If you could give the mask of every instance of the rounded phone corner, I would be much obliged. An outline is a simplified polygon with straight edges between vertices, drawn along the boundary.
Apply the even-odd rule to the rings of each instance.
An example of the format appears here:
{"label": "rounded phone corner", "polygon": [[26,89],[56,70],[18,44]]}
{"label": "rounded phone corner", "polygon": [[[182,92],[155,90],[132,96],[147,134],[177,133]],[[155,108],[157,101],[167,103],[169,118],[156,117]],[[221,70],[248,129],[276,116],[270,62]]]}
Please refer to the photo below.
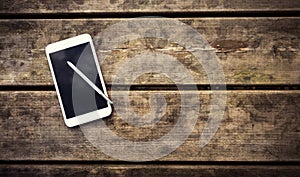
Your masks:
{"label": "rounded phone corner", "polygon": [[52,44],[48,44],[45,48],[45,52],[47,55],[52,47]]}
{"label": "rounded phone corner", "polygon": [[87,33],[85,33],[80,36],[82,36],[89,39],[92,39],[91,35]]}
{"label": "rounded phone corner", "polygon": [[109,108],[108,112],[109,112],[107,116],[105,117],[108,117],[112,115],[113,109],[111,105],[112,104],[108,104],[108,110]]}
{"label": "rounded phone corner", "polygon": [[64,120],[65,125],[69,128],[71,128],[76,126],[79,124],[74,124],[72,121]]}
{"label": "rounded phone corner", "polygon": [[102,115],[98,118],[100,119],[107,118],[111,116],[113,111],[112,107],[108,102],[108,106],[102,110],[98,110],[103,112],[99,114],[101,114]]}

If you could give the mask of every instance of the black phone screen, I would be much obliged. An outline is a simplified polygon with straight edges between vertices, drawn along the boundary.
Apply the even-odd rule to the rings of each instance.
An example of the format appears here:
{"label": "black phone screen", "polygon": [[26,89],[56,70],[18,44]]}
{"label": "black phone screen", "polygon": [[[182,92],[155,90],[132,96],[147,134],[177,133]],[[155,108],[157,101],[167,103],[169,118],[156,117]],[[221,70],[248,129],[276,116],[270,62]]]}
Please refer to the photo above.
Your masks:
{"label": "black phone screen", "polygon": [[[91,46],[89,42],[82,44],[49,54],[57,84],[61,99],[67,119],[80,115],[101,109],[108,107],[106,100],[95,91],[81,78],[74,81],[73,77],[79,77],[67,63],[68,60],[72,63],[92,81],[101,91],[103,91],[102,84],[100,80],[99,75],[93,55]],[[75,90],[71,88],[75,86],[75,87],[80,87],[79,89],[83,91],[75,94],[81,94],[82,98],[88,98],[84,95],[88,92],[93,92],[96,102],[96,108],[91,104],[87,104],[86,101],[82,101],[81,105],[77,105],[80,109],[76,110],[76,116],[74,110],[72,92]],[[78,66],[77,64],[80,58],[80,63]],[[95,78],[96,75],[96,80],[91,78]]]}

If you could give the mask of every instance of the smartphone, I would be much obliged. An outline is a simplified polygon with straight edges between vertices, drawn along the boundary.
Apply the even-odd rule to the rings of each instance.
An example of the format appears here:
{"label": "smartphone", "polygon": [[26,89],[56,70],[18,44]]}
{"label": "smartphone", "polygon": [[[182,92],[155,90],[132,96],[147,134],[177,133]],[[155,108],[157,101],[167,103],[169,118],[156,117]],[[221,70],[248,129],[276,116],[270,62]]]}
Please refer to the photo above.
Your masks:
{"label": "smartphone", "polygon": [[89,122],[109,116],[112,111],[111,105],[100,95],[83,79],[67,64],[67,60],[73,64],[108,97],[107,92],[96,54],[91,36],[88,34],[84,34],[78,36],[50,44],[46,48],[46,54],[52,76],[57,94],[62,113],[66,126],[72,127]]}

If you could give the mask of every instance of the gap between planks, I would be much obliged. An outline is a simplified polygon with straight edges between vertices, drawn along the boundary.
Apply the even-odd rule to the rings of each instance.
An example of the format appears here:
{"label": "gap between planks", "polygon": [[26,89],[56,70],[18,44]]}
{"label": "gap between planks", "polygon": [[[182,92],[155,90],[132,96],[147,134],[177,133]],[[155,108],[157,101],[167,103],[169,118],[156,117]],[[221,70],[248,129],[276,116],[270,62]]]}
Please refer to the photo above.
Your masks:
{"label": "gap between planks", "polygon": [[87,13],[83,12],[75,13],[74,12],[68,13],[29,13],[31,14],[25,13],[0,13],[0,19],[76,19],[99,18],[133,18],[147,16],[152,16],[172,18],[195,18],[199,17],[204,18],[210,18],[233,17],[237,17],[235,18],[242,17],[300,17],[300,10],[264,10],[258,11],[252,10],[254,11],[204,11],[206,12],[200,11],[184,12],[178,11],[174,11],[170,12],[166,11],[146,12],[117,12],[119,13],[111,12],[102,12],[98,13],[94,12]]}
{"label": "gap between planks", "polygon": [[[220,90],[253,90],[251,91],[258,90],[267,90],[265,91],[272,90],[300,90],[300,85],[286,84],[288,85],[260,85],[256,84],[252,85],[235,85],[229,84],[231,85],[226,85],[225,84],[226,89],[223,89],[224,85],[206,85],[196,84],[197,90],[203,91]],[[167,84],[157,85],[153,84],[155,85],[131,85],[133,86],[127,85],[114,85],[114,88],[118,89],[119,91],[123,91],[128,89],[129,86],[130,90],[131,91],[161,91],[166,90],[173,91],[178,90],[178,86],[176,85],[169,85]],[[0,87],[0,91],[55,91],[55,87],[52,85],[1,85]],[[193,90],[194,90],[192,86],[188,84],[186,85],[180,85],[180,89],[181,88],[188,91]],[[112,86],[111,84],[107,84],[106,86],[107,90],[111,90]]]}
{"label": "gap between planks", "polygon": [[122,165],[126,166],[141,165],[154,166],[158,165],[171,166],[183,166],[181,167],[188,166],[220,166],[218,167],[225,166],[280,166],[295,166],[299,165],[299,161],[169,161],[171,160],[163,161],[156,161],[134,162],[122,161],[94,160],[0,160],[0,166],[7,165],[115,165],[117,166]]}

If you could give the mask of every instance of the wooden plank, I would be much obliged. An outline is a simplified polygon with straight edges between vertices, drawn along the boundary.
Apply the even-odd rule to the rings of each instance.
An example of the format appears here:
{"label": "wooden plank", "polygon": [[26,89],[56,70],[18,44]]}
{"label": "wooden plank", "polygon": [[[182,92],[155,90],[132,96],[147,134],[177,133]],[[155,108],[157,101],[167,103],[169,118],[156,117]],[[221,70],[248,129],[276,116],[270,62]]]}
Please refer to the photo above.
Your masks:
{"label": "wooden plank", "polygon": [[29,0],[14,0],[10,1],[1,1],[0,13],[39,13],[76,12],[88,12],[86,13],[95,12],[169,12],[177,11],[181,12],[206,11],[251,11],[286,10],[300,10],[300,5],[299,1],[289,0],[284,1],[276,0],[271,1],[265,0],[257,1],[229,0],[187,0],[183,1],[167,0],[147,0],[143,1],[137,0],[106,0],[100,2],[96,0],[75,0],[61,1],[51,0],[45,1]]}
{"label": "wooden plank", "polygon": [[[300,46],[299,40],[300,22],[300,18],[191,18],[187,19],[178,19],[194,28],[208,40],[220,59],[220,63],[223,68],[225,75],[227,84],[300,84],[300,54],[299,50]],[[123,19],[90,19],[52,20],[1,20],[0,23],[0,85],[53,85],[51,76],[44,52],[44,48],[47,44],[83,33],[89,33],[95,37],[102,31],[109,26],[118,22]],[[202,67],[191,54],[178,44],[159,39],[142,39],[127,43],[114,50],[108,52],[108,62],[102,63],[103,74],[107,84],[111,84],[116,71],[116,66],[119,62],[149,50],[166,54],[175,57],[190,71],[194,79],[197,84],[210,84]],[[136,80],[134,84],[168,84],[173,83],[162,74],[144,74]],[[176,72],[175,68],[169,70]],[[99,41],[95,41],[96,47]]]}
{"label": "wooden plank", "polygon": [[184,165],[186,166],[178,165],[106,165],[68,165],[63,164],[59,165],[0,165],[0,175],[3,176],[50,176],[97,176],[114,176],[135,177],[142,176],[148,177],[161,176],[172,176],[176,177],[185,176],[204,176],[208,177],[227,176],[261,177],[262,176],[295,177],[299,176],[300,170],[300,166],[265,166],[243,165],[239,166],[227,165],[222,166],[212,165]]}
{"label": "wooden plank", "polygon": [[[204,148],[199,148],[199,138],[208,117],[210,95],[210,91],[185,91],[184,94],[199,95],[201,104],[200,109],[200,115],[192,133],[186,141],[177,149],[167,156],[158,160],[163,161],[300,161],[300,155],[300,136],[299,132],[300,126],[300,91],[227,91],[227,106],[224,117],[217,132],[210,142]],[[85,137],[79,127],[73,128],[67,128],[64,124],[57,98],[54,91],[23,91],[9,92],[0,92],[0,107],[0,160],[115,160],[104,154],[90,143]],[[149,111],[148,100],[150,94],[158,93],[164,95],[167,103],[166,116],[153,126],[149,128],[140,128],[129,125],[115,113],[105,121],[108,127],[119,136],[134,141],[142,141],[156,139],[170,131],[176,122],[179,114],[179,93],[175,91],[132,91],[130,94],[131,106],[133,110],[142,115]],[[121,91],[117,94],[125,94]]]}

